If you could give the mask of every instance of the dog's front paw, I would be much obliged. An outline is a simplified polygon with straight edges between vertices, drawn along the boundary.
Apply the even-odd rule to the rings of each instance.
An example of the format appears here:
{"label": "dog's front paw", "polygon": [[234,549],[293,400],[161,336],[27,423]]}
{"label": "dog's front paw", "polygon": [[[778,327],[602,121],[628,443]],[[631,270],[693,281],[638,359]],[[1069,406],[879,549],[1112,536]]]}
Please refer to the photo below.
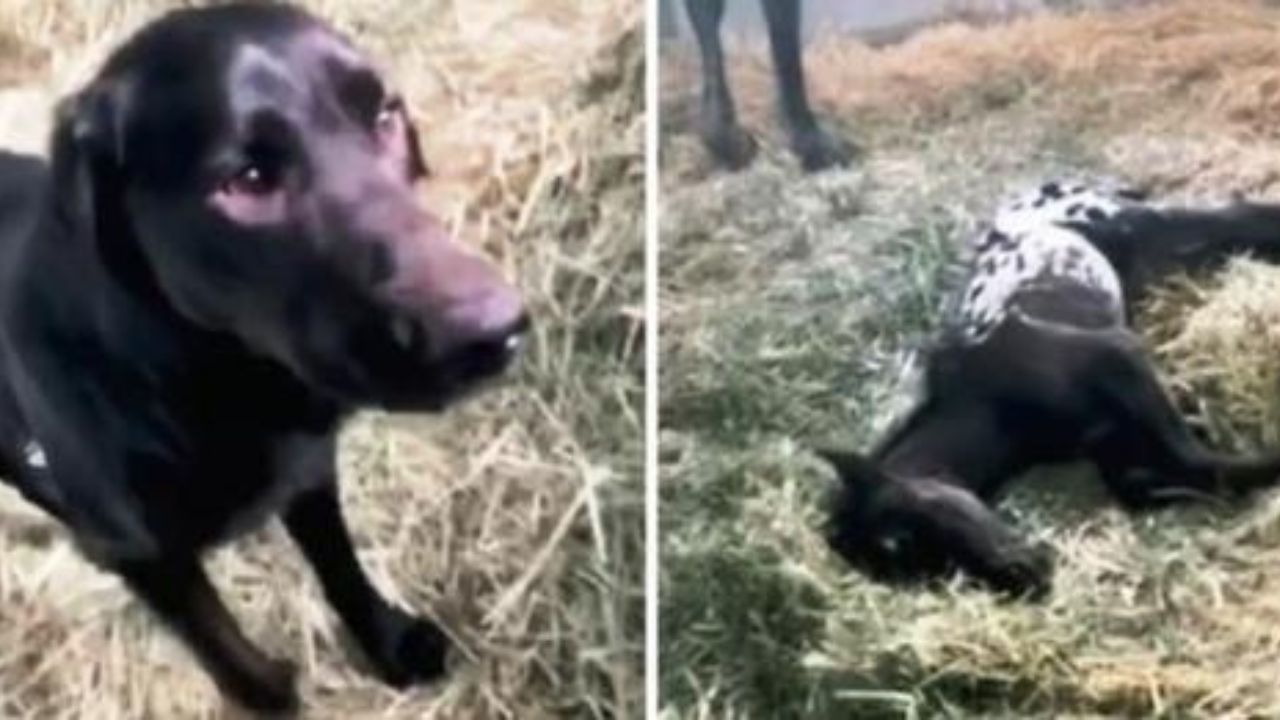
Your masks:
{"label": "dog's front paw", "polygon": [[384,631],[374,647],[369,649],[372,661],[378,674],[384,682],[398,688],[431,681],[441,676],[445,669],[445,660],[449,643],[444,633],[431,621],[409,615],[398,610],[391,610]]}

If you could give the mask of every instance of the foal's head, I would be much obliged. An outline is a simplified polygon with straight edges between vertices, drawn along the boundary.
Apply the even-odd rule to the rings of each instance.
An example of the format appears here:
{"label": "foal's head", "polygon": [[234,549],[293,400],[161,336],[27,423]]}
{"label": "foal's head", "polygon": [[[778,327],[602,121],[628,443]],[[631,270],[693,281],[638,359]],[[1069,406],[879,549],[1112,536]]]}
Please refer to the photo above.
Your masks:
{"label": "foal's head", "polygon": [[1046,549],[1023,543],[988,506],[968,490],[938,477],[899,477],[883,470],[874,461],[852,452],[824,450],[819,454],[835,468],[841,481],[833,503],[827,543],[851,565],[876,580],[894,583],[924,582],[943,579],[959,570],[1005,595],[1039,597],[1049,592],[1052,562]]}

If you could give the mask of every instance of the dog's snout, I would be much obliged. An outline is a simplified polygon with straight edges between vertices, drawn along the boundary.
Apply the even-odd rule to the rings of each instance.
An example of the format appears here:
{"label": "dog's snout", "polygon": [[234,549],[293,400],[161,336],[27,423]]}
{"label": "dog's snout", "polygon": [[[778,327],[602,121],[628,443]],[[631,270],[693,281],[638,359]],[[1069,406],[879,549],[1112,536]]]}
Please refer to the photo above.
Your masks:
{"label": "dog's snout", "polygon": [[528,322],[521,296],[493,262],[450,237],[438,223],[427,217],[415,232],[403,234],[391,247],[394,263],[392,275],[384,287],[386,299],[390,301],[394,315],[391,330],[396,344],[431,362],[442,363],[466,376],[491,374],[504,368],[515,355]]}
{"label": "dog's snout", "polygon": [[471,296],[460,298],[444,308],[435,324],[436,351],[444,356],[471,350],[511,353],[518,349],[521,336],[527,325],[527,317],[520,297],[513,287],[502,284],[487,288]]}

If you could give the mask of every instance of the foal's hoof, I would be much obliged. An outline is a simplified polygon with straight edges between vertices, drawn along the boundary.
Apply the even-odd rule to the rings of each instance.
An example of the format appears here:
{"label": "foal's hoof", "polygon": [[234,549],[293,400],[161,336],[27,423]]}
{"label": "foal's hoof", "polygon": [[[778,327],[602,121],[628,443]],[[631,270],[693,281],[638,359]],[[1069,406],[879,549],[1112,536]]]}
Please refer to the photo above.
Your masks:
{"label": "foal's hoof", "polygon": [[254,674],[236,678],[227,678],[222,684],[225,692],[241,705],[253,712],[269,716],[292,716],[298,711],[300,703],[296,688],[296,665],[286,660],[267,660]]}
{"label": "foal's hoof", "polygon": [[857,154],[857,148],[851,143],[816,126],[803,131],[795,132],[792,137],[792,149],[798,157],[802,167],[807,172],[814,172],[833,167],[848,165]]}
{"label": "foal's hoof", "polygon": [[733,172],[748,166],[755,156],[757,151],[757,144],[753,136],[735,124],[705,124],[700,133],[706,147],[718,164]]}
{"label": "foal's hoof", "polygon": [[1052,552],[1046,547],[1037,547],[1029,549],[1010,558],[998,568],[992,580],[995,587],[1000,593],[1010,598],[1037,601],[1046,598],[1052,589],[1053,559]]}
{"label": "foal's hoof", "polygon": [[431,681],[443,675],[445,668],[445,659],[449,643],[443,632],[434,623],[395,610],[390,617],[389,627],[371,653],[371,659],[379,676],[387,684],[399,688]]}

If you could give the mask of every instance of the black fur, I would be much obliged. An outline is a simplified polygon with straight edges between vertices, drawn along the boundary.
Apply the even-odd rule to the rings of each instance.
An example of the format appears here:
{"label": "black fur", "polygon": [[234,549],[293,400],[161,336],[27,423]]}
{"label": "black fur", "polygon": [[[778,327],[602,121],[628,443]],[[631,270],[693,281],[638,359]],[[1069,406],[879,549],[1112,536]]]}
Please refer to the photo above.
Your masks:
{"label": "black fur", "polygon": [[488,263],[457,245],[415,199],[413,186],[426,172],[407,113],[367,62],[334,32],[307,14],[285,5],[247,3],[173,12],[143,29],[109,59],[95,80],[60,106],[49,162],[5,153],[0,162],[0,466],[20,492],[65,522],[90,557],[117,574],[188,642],[224,692],[257,710],[288,711],[297,704],[290,666],[268,659],[243,637],[199,565],[201,551],[278,512],[320,578],[326,594],[384,680],[399,685],[439,675],[446,645],[441,630],[390,605],[372,588],[356,560],[337,502],[334,447],[340,423],[360,406],[436,411],[508,362],[524,322],[517,294]]}

